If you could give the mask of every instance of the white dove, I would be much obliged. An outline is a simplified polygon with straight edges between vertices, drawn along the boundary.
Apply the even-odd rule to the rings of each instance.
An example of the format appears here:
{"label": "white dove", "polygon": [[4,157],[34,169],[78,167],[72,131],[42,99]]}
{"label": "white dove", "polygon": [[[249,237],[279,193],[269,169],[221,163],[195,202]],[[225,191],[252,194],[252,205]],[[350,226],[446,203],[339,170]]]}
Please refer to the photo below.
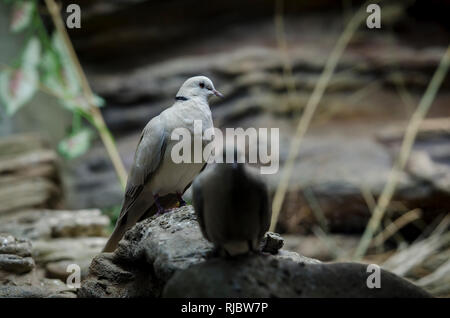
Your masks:
{"label": "white dove", "polygon": [[192,182],[195,177],[203,170],[207,162],[193,163],[175,163],[171,157],[171,149],[178,142],[170,139],[173,130],[177,128],[187,128],[193,137],[194,127],[194,120],[201,120],[203,131],[214,128],[208,100],[212,95],[223,97],[221,93],[216,90],[211,80],[204,76],[196,76],[185,81],[176,95],[176,102],[157,116],[151,119],[142,132],[136,151],[133,164],[129,174],[122,208],[114,230],[102,252],[110,252],[114,251],[125,232],[143,217],[149,209],[156,205],[158,213],[164,213],[164,208],[160,198],[170,194],[175,194],[181,206],[185,205],[182,195]]}

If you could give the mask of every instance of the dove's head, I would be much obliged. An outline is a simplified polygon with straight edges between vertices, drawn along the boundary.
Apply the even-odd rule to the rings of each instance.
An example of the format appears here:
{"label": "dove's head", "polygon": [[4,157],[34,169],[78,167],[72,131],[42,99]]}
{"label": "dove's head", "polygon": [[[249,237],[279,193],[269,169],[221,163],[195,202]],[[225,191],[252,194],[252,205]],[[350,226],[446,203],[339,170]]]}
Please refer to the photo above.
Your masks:
{"label": "dove's head", "polygon": [[183,97],[188,99],[192,97],[203,97],[206,99],[213,95],[220,97],[223,97],[223,95],[215,89],[213,84],[211,80],[204,76],[196,76],[190,78],[183,83],[176,96],[178,98],[183,98]]}

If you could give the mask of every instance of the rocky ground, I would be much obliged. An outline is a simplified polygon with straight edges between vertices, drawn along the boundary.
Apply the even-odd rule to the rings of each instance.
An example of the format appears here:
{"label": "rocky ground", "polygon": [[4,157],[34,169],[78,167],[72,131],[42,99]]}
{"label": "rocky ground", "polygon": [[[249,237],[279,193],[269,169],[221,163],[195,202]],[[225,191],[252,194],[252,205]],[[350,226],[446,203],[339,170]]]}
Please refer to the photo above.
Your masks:
{"label": "rocky ground", "polygon": [[106,242],[107,228],[110,222],[109,218],[102,214],[97,210],[65,211],[61,210],[27,210],[0,217],[0,297],[42,297],[53,296],[57,297],[74,296],[74,290],[66,287],[66,278],[72,273],[68,266],[72,264],[78,265],[81,270],[81,278],[86,277],[89,266],[94,256],[100,252]]}
{"label": "rocky ground", "polygon": [[213,256],[213,246],[203,238],[192,207],[188,206],[173,210],[159,217],[152,217],[140,223],[127,233],[115,253],[104,253],[95,257],[90,267],[89,275],[78,292],[78,297],[429,297],[426,292],[403,279],[386,271],[381,271],[381,289],[371,289],[367,287],[367,265],[355,263],[339,263],[327,264],[283,249],[279,250],[281,237],[269,234],[262,248],[262,254],[245,256],[235,259],[224,259]]}
{"label": "rocky ground", "polygon": [[[128,231],[115,252],[98,254],[105,242],[104,238],[94,237],[48,238],[48,230],[43,231],[45,240],[39,239],[35,234],[30,236],[31,240],[4,234],[0,235],[0,297],[429,297],[428,293],[400,276],[436,267],[435,262],[444,265],[425,278],[421,275],[416,275],[413,281],[438,295],[444,295],[447,290],[441,280],[445,278],[445,261],[447,252],[440,253],[440,259],[430,258],[432,249],[426,244],[432,244],[436,248],[448,247],[448,237],[444,240],[435,235],[417,245],[396,254],[385,262],[381,271],[381,289],[367,288],[367,264],[342,262],[323,263],[316,259],[306,257],[291,250],[292,244],[288,244],[283,248],[285,240],[279,235],[268,233],[260,246],[263,252],[233,259],[225,259],[215,256],[213,246],[202,237],[192,206],[172,210],[162,216],[147,218]],[[68,264],[75,264],[81,267],[81,289],[71,289],[65,284],[68,273]],[[85,223],[82,232],[94,234],[101,222],[93,220],[91,228]],[[80,228],[75,221],[55,233],[75,233],[74,228]],[[422,260],[421,267],[415,267],[418,254]],[[441,226],[441,235],[450,220]]]}

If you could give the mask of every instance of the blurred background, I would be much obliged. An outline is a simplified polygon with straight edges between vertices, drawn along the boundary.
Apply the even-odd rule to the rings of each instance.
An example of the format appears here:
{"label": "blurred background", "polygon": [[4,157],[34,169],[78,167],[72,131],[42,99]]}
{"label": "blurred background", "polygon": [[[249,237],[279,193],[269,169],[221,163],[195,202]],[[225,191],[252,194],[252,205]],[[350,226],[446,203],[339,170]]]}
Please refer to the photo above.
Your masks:
{"label": "blurred background", "polygon": [[[130,168],[141,130],[150,119],[172,104],[178,88],[190,76],[207,75],[225,96],[223,100],[213,99],[210,104],[216,127],[276,127],[280,129],[280,172],[266,177],[272,197],[276,192],[298,122],[337,41],[363,1],[233,0],[212,2],[203,0],[133,1],[65,0],[59,2],[63,22],[70,16],[64,9],[73,2],[81,7],[81,27],[67,30],[84,72],[95,96],[87,97],[75,62],[62,37],[58,38],[52,18],[44,1],[0,1],[0,231],[32,240],[36,262],[43,277],[65,279],[65,266],[76,261],[86,270],[93,256],[100,251],[120,209],[123,193],[114,165],[104,143],[108,138],[96,119],[102,117],[113,137],[126,170]],[[359,28],[353,32],[321,99],[295,161],[276,229],[285,239],[285,248],[324,261],[351,260],[397,157],[408,124],[450,42],[450,1],[381,1],[381,29],[369,29],[364,18]],[[419,284],[437,296],[450,296],[450,238],[449,234],[450,188],[450,79],[446,76],[419,131],[408,161],[373,240],[362,260],[376,263]]]}

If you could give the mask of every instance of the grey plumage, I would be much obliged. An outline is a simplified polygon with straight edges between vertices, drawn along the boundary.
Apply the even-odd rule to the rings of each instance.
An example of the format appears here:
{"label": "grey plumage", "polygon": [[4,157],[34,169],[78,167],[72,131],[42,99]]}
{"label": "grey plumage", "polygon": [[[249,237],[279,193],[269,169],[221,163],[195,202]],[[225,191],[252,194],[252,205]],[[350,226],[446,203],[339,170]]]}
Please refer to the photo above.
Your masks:
{"label": "grey plumage", "polygon": [[265,184],[257,174],[244,164],[235,162],[236,163],[218,163],[198,176],[193,183],[193,203],[202,232],[205,238],[227,253],[232,256],[246,253],[251,250],[258,250],[260,241],[269,228],[271,215],[268,192]]}
{"label": "grey plumage", "polygon": [[203,130],[211,128],[213,124],[208,102],[208,98],[213,95],[222,96],[214,87],[211,81],[203,76],[198,76],[189,79],[183,84],[177,94],[177,100],[173,106],[166,109],[158,116],[151,119],[142,132],[135,154],[134,161],[128,177],[124,200],[121,211],[114,230],[103,251],[111,252],[116,248],[118,243],[127,230],[140,220],[155,213],[157,204],[160,213],[162,207],[174,204],[174,194],[181,200],[181,196],[190,185],[195,176],[202,171],[205,166],[206,162],[194,163],[174,163],[171,157],[171,150],[176,142],[170,139],[172,131],[177,128],[186,128],[193,134],[193,120],[201,120]]}

